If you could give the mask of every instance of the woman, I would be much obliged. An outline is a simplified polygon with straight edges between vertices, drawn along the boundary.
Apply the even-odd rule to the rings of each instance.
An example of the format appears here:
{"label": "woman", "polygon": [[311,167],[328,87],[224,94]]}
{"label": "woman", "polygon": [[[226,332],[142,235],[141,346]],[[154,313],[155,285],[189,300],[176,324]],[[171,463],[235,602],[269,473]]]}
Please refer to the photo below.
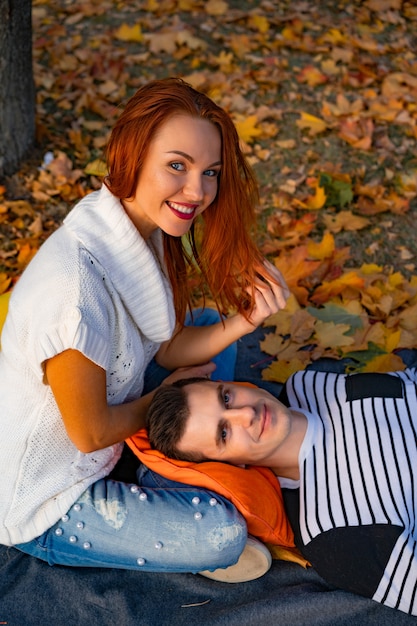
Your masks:
{"label": "woman", "polygon": [[[260,257],[250,238],[257,187],[239,148],[237,133],[228,115],[208,98],[178,79],[149,82],[132,97],[111,133],[107,151],[108,175],[101,190],[88,195],[71,211],[60,228],[47,240],[15,286],[2,337],[0,368],[0,438],[3,448],[0,471],[4,479],[0,500],[0,541],[54,564],[128,568],[152,571],[194,571],[228,566],[237,560],[247,540],[243,521],[229,502],[204,491],[140,475],[136,485],[108,478],[121,455],[124,440],[142,427],[153,392],[144,393],[144,374],[151,359],[172,372],[168,381],[189,375],[209,376],[214,369],[212,359],[285,304],[286,289],[279,273]],[[186,277],[189,260],[181,238],[189,233],[193,255],[220,311],[231,307],[237,312],[229,318],[204,327],[184,326],[190,295]],[[201,213],[204,225],[200,251],[193,242],[193,225]]]}

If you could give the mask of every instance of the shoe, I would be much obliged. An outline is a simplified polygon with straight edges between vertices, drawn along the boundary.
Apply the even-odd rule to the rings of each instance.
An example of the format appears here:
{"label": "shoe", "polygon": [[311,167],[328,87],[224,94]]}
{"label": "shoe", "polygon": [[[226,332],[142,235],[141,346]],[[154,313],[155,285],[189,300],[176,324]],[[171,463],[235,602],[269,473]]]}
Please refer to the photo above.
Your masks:
{"label": "shoe", "polygon": [[199,572],[200,575],[217,581],[229,583],[239,583],[257,579],[262,576],[270,569],[272,561],[272,557],[267,547],[261,542],[253,537],[249,536],[244,549],[237,563],[226,568],[220,568],[213,571],[206,570]]}

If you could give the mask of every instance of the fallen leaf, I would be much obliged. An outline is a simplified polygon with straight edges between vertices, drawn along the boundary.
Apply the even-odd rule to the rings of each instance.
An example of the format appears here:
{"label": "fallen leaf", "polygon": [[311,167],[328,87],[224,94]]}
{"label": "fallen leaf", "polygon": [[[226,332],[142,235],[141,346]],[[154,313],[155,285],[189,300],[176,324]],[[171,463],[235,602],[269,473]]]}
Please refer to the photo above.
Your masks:
{"label": "fallen leaf", "polygon": [[323,132],[327,129],[327,125],[325,121],[317,117],[305,112],[301,112],[300,117],[296,122],[296,125],[301,129],[307,129],[312,136],[319,134]]}
{"label": "fallen leaf", "polygon": [[137,23],[131,26],[127,24],[122,24],[114,33],[114,37],[120,41],[131,42],[143,42],[143,36],[140,24]]}
{"label": "fallen leaf", "polygon": [[258,120],[256,115],[250,115],[252,116],[244,117],[240,116],[235,118],[235,125],[240,139],[247,143],[252,143],[255,138],[262,134],[262,130],[257,127]]}

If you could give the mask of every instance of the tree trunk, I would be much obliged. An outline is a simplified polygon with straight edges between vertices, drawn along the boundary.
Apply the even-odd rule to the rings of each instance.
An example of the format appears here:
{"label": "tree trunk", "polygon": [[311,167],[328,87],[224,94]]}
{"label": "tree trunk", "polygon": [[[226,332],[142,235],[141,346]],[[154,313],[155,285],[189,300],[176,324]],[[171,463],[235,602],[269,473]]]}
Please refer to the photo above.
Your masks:
{"label": "tree trunk", "polygon": [[34,144],[35,128],[35,90],[33,78],[32,51],[31,0],[0,0],[0,176],[12,174],[17,170],[21,161]]}

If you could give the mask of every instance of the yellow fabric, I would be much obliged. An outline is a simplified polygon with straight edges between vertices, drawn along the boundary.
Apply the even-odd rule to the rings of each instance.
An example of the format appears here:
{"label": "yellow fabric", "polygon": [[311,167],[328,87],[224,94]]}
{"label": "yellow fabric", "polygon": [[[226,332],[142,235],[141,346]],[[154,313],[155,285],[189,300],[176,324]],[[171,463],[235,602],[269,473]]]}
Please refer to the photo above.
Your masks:
{"label": "yellow fabric", "polygon": [[251,466],[245,469],[218,462],[194,463],[169,459],[159,452],[151,448],[145,428],[127,440],[127,443],[136,456],[150,469],[167,478],[175,481],[208,489],[225,497],[232,502],[245,518],[249,533],[266,543],[288,547],[294,547],[294,537],[284,509],[282,494],[277,478],[269,468]]}
{"label": "yellow fabric", "polygon": [[11,293],[11,291],[6,292],[0,295],[0,334],[7,314],[9,301]]}

